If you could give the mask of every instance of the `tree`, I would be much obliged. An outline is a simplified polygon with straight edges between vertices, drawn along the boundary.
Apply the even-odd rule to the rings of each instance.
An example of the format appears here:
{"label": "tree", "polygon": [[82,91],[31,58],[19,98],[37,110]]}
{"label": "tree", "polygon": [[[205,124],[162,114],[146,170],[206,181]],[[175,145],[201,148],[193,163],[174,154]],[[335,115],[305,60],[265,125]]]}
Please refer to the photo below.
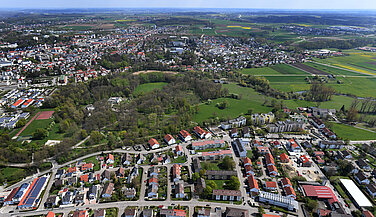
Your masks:
{"label": "tree", "polygon": [[258,212],[259,216],[263,216],[261,215],[265,214],[264,208],[261,206],[258,207]]}
{"label": "tree", "polygon": [[227,170],[233,170],[235,167],[235,162],[228,156],[226,156],[222,161],[220,165],[222,169]]}
{"label": "tree", "polygon": [[25,126],[27,122],[24,118],[20,119],[16,124],[16,126],[17,128]]}
{"label": "tree", "polygon": [[203,191],[201,196],[204,198],[211,198],[212,193],[213,189],[209,186],[206,186],[206,187]]}
{"label": "tree", "polygon": [[322,102],[325,101],[329,101],[334,93],[335,93],[335,90],[331,87],[319,82],[316,82],[312,83],[309,93],[309,97],[310,96],[312,101]]}
{"label": "tree", "polygon": [[217,189],[218,187],[216,183],[212,180],[208,180],[206,183],[206,186],[209,186],[213,189]]}
{"label": "tree", "polygon": [[32,133],[32,138],[36,140],[41,140],[47,137],[48,137],[48,131],[46,129],[38,128]]}
{"label": "tree", "polygon": [[88,135],[87,131],[84,129],[82,129],[80,133],[81,140],[82,139],[83,139],[87,137]]}
{"label": "tree", "polygon": [[195,181],[199,179],[200,178],[200,174],[198,172],[194,172],[196,173],[193,173],[192,177],[193,181]]}
{"label": "tree", "polygon": [[357,121],[358,117],[358,112],[356,108],[354,107],[350,107],[348,111],[347,112],[346,117],[347,121],[351,122],[356,121]]}
{"label": "tree", "polygon": [[314,200],[307,198],[307,204],[306,202],[307,207],[311,212],[317,209],[318,205],[318,202],[315,200]]}
{"label": "tree", "polygon": [[240,183],[238,178],[234,176],[231,176],[229,181],[228,179],[225,183],[226,185],[225,184],[226,189],[233,190],[239,190],[240,186]]}
{"label": "tree", "polygon": [[103,138],[103,135],[98,131],[92,131],[90,134],[90,143],[92,144],[96,144],[100,142]]}

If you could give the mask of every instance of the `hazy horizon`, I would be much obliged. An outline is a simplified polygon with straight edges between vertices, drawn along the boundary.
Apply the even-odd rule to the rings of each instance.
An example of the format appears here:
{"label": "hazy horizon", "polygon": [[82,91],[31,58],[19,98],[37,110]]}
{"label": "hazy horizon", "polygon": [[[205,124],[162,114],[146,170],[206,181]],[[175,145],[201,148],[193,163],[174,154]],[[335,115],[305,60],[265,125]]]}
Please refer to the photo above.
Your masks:
{"label": "hazy horizon", "polygon": [[53,0],[3,0],[2,5],[2,9],[68,9],[72,8],[83,9],[106,8],[161,8],[212,9],[223,9],[227,8],[236,9],[268,9],[307,10],[376,10],[376,1],[372,0],[334,0],[330,1],[324,0],[309,1],[295,0],[246,0],[235,0],[231,1],[225,0],[192,0],[188,1],[172,0],[105,0]]}

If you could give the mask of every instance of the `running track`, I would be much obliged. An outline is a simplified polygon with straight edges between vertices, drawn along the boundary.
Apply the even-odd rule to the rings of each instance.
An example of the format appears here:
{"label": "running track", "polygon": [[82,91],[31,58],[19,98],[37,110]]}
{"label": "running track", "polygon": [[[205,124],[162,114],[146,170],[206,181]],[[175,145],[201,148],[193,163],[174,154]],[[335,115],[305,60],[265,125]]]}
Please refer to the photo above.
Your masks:
{"label": "running track", "polygon": [[28,125],[38,117],[41,112],[39,112],[24,126],[15,136],[17,137],[26,129]]}

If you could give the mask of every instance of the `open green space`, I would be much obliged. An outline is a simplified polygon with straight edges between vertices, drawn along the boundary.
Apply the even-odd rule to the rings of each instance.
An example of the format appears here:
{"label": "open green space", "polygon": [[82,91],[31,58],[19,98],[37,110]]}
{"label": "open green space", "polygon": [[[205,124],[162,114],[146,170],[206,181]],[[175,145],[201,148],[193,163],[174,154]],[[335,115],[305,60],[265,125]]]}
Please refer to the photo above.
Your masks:
{"label": "open green space", "polygon": [[216,183],[217,187],[217,189],[224,189],[225,182],[228,180],[211,180],[214,181]]}
{"label": "open green space", "polygon": [[65,26],[61,28],[63,29],[78,30],[78,31],[89,30],[93,28],[92,26],[75,25],[74,25],[70,25],[72,26]]}
{"label": "open green space", "polygon": [[216,162],[202,162],[200,163],[203,169],[208,170],[213,170],[217,171],[222,170],[218,167],[218,163]]}
{"label": "open green space", "polygon": [[[235,84],[224,84],[223,87],[228,89],[230,93],[241,95],[241,99],[226,98],[222,98],[216,99],[211,101],[211,103],[206,103],[199,105],[199,112],[194,117],[194,121],[198,122],[202,122],[210,118],[215,114],[219,117],[229,118],[233,118],[237,117],[241,114],[245,114],[248,110],[252,108],[255,113],[265,113],[270,112],[273,108],[262,105],[267,97],[264,96],[256,92],[254,89],[240,86]],[[228,101],[228,106],[224,109],[220,109],[215,105],[224,101]]]}
{"label": "open green space", "polygon": [[93,163],[94,165],[93,169],[95,170],[93,171],[97,171],[100,170],[100,164],[98,160],[95,158],[98,156],[93,156],[89,158],[86,158],[84,161],[87,163]]}
{"label": "open green space", "polygon": [[15,183],[30,175],[30,173],[26,170],[22,168],[8,167],[1,167],[0,170],[0,183],[1,183],[6,181],[8,185],[14,184]]}
{"label": "open green space", "polygon": [[280,72],[282,74],[304,74],[308,75],[309,74],[299,69],[287,64],[279,64],[277,65],[271,66],[271,68],[278,72]]}
{"label": "open green space", "polygon": [[337,123],[333,123],[331,128],[333,131],[337,136],[338,137],[345,139],[354,140],[371,140],[376,139],[376,133],[368,131],[361,129],[356,128],[352,126]]}
{"label": "open green space", "polygon": [[41,128],[46,129],[52,121],[52,119],[48,119],[40,120],[35,119],[34,121],[30,123],[27,127],[20,135],[21,136],[31,136],[34,131],[39,128]]}
{"label": "open green space", "polygon": [[154,83],[148,83],[142,84],[136,87],[135,91],[134,89],[134,94],[147,93],[153,91],[155,89],[162,89],[163,85],[164,86],[168,84],[165,82],[156,82]]}
{"label": "open green space", "polygon": [[281,73],[277,71],[270,67],[264,67],[260,68],[246,68],[241,70],[240,72],[244,74],[257,75],[281,75]]}
{"label": "open green space", "polygon": [[[320,108],[325,108],[329,109],[332,108],[338,110],[339,110],[344,104],[345,108],[349,108],[354,99],[350,97],[346,96],[340,96],[336,95],[332,96],[332,101],[328,101],[319,103],[319,106]],[[283,100],[284,104],[289,108],[306,107],[316,107],[318,106],[318,103],[316,102],[307,101],[301,100]]]}

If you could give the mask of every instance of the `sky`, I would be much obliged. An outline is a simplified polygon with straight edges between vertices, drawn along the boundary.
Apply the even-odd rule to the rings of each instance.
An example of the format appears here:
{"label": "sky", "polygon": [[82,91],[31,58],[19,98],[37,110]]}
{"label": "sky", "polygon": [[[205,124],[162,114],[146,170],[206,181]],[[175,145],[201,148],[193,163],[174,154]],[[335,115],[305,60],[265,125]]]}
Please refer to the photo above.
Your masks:
{"label": "sky", "polygon": [[1,8],[30,8],[37,9],[60,8],[62,9],[67,8],[242,8],[265,9],[368,9],[376,9],[376,0],[0,0]]}

